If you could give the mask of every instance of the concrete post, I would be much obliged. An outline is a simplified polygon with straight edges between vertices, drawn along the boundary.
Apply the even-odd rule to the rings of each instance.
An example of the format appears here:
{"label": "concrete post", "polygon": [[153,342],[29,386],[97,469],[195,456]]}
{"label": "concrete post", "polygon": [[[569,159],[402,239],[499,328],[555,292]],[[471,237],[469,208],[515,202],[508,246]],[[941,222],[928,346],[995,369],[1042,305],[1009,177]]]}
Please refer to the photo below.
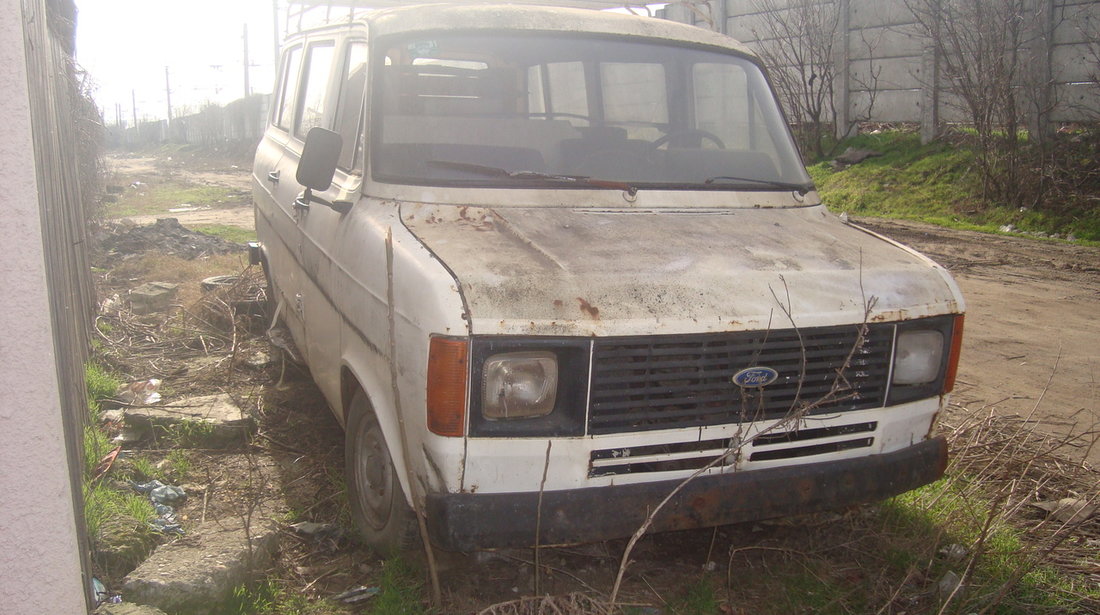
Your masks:
{"label": "concrete post", "polygon": [[838,15],[838,22],[834,48],[835,65],[834,72],[834,103],[836,108],[835,133],[838,140],[848,136],[852,120],[850,72],[850,0],[834,0]]}
{"label": "concrete post", "polygon": [[1041,144],[1046,143],[1052,135],[1052,127],[1049,120],[1054,100],[1053,92],[1052,59],[1054,17],[1053,0],[1035,0],[1030,12],[1030,27],[1025,27],[1025,35],[1029,49],[1027,67],[1023,72],[1023,77],[1030,82],[1025,89],[1032,92],[1032,103],[1027,110],[1026,121],[1030,136]]}
{"label": "concrete post", "polygon": [[[0,317],[0,437],[0,571],[0,593],[6,606],[42,613],[75,614],[88,612],[74,507],[74,491],[67,460],[57,363],[47,283],[37,176],[33,141],[24,28],[26,20],[21,0],[0,0],[0,14],[10,16],[0,21],[0,118],[0,186],[0,208],[3,212],[4,256],[0,261],[0,294],[4,299]],[[44,19],[44,3],[32,2],[36,19]]]}

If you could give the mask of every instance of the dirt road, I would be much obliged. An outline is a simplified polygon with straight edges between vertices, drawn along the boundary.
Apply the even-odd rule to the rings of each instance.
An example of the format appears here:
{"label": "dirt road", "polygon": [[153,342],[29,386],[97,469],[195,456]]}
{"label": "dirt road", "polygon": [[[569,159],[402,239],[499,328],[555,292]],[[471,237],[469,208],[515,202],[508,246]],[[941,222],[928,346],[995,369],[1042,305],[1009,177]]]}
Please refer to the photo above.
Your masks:
{"label": "dirt road", "polygon": [[[1100,426],[1100,249],[1045,241],[953,230],[911,222],[863,219],[858,223],[920,250],[950,270],[965,294],[967,313],[962,362],[953,399],[956,413],[990,412],[1031,416],[1046,429],[1059,434],[1095,432]],[[213,160],[167,160],[147,158],[112,158],[111,165],[126,177],[156,176],[245,190],[251,186],[247,162],[234,164]],[[243,202],[212,210],[175,214],[183,225],[214,222],[249,228],[253,225],[252,208]],[[1076,450],[1094,465],[1100,466],[1100,443],[1093,447],[1085,437]],[[134,218],[139,224],[153,221]]]}
{"label": "dirt road", "polygon": [[[916,248],[949,269],[962,289],[967,306],[963,351],[958,383],[952,398],[958,412],[989,412],[1032,416],[1045,429],[1058,434],[1095,432],[1100,425],[1100,250],[1053,242],[953,230],[910,222],[864,219],[858,223]],[[1094,465],[1100,465],[1100,444],[1089,447],[1096,436],[1083,438],[1076,450]]]}

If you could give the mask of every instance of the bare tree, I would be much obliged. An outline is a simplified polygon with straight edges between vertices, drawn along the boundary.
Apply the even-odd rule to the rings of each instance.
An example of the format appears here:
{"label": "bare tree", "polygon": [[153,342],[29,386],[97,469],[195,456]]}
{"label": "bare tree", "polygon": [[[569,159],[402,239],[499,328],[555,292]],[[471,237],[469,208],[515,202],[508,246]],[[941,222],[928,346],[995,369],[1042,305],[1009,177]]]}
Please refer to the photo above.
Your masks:
{"label": "bare tree", "polygon": [[941,66],[941,73],[956,101],[976,133],[978,144],[976,160],[982,179],[983,197],[987,200],[1022,206],[1028,197],[1025,190],[1024,162],[1020,135],[1025,124],[1024,113],[1030,100],[1026,83],[1030,74],[1024,62],[1029,25],[1035,16],[1029,15],[1026,0],[905,0],[918,25],[933,46]]}
{"label": "bare tree", "polygon": [[751,6],[761,17],[752,29],[758,54],[771,71],[771,80],[794,125],[795,132],[804,148],[820,159],[826,155],[826,142],[832,136],[837,120],[836,87],[847,87],[842,83],[837,83],[836,51],[843,38],[838,38],[841,14],[837,2],[818,0],[751,0]]}

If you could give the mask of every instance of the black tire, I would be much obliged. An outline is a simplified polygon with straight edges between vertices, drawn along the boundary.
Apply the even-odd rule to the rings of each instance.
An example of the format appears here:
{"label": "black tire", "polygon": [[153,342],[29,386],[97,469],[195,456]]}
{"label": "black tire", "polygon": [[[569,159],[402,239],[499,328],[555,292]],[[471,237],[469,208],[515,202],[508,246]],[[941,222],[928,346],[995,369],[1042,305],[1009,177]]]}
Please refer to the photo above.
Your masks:
{"label": "black tire", "polygon": [[380,426],[363,392],[357,390],[350,403],[345,440],[345,472],[349,502],[353,518],[365,543],[379,555],[385,558],[410,549],[416,545],[419,537],[415,514],[408,505]]}

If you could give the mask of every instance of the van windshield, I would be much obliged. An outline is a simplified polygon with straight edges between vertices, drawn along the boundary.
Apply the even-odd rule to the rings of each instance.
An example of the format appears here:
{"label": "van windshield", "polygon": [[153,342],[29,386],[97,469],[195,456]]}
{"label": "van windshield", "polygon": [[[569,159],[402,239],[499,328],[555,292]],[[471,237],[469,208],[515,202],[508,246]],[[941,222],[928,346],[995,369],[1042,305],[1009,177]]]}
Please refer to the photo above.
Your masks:
{"label": "van windshield", "polygon": [[551,36],[528,32],[521,34],[430,34],[387,40],[376,55],[372,137],[372,171],[376,180],[410,184],[491,187],[538,185],[574,187],[615,187],[626,184],[638,189],[773,190],[809,189],[811,184],[761,70],[752,61],[735,54],[650,40],[602,38],[558,34]]}

